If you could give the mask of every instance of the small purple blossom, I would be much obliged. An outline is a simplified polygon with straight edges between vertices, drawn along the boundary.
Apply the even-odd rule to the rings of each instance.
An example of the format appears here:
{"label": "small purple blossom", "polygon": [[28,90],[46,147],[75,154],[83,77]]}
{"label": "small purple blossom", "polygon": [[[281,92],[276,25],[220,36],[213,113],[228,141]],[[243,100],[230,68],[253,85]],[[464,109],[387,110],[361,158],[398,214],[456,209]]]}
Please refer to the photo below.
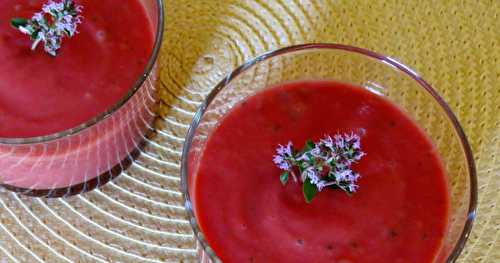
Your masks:
{"label": "small purple blossom", "polygon": [[[353,133],[349,134],[337,134],[332,137],[327,135],[316,143],[308,142],[302,151],[294,152],[292,143],[290,142],[285,146],[279,145],[273,158],[273,162],[282,170],[291,174],[295,180],[295,171],[300,171],[300,179],[303,183],[307,178],[311,184],[315,186],[318,192],[329,186],[335,186],[349,193],[355,193],[359,187],[357,184],[360,175],[351,169],[351,165],[361,159],[365,154],[361,149],[360,137]],[[285,178],[283,182],[285,184],[287,179]]]}
{"label": "small purple blossom", "polygon": [[287,145],[288,146],[279,145],[278,150],[277,148],[277,153],[273,158],[273,162],[281,169],[286,171],[290,171],[292,167],[291,168],[290,162],[293,158],[292,149],[293,145],[290,141]]}
{"label": "small purple blossom", "polygon": [[353,133],[350,134],[335,135],[335,144],[337,148],[336,152],[338,156],[338,162],[347,165],[345,166],[350,166],[354,162],[358,161],[366,154],[361,151],[361,145],[359,136]]}
{"label": "small purple blossom", "polygon": [[307,154],[303,154],[298,157],[294,159],[297,161],[309,161],[310,159],[310,158]]}
{"label": "small purple blossom", "polygon": [[348,181],[352,182],[356,182],[360,177],[361,176],[357,173],[353,172],[352,171],[349,177],[348,176]]}
{"label": "small purple blossom", "polygon": [[316,168],[312,166],[310,166],[303,172],[304,178],[306,177],[310,179],[311,183],[316,185],[321,181],[318,175]]}
{"label": "small purple blossom", "polygon": [[285,170],[290,170],[291,168],[290,164],[281,156],[277,155],[275,155],[273,160],[274,162],[280,169]]}
{"label": "small purple blossom", "polygon": [[42,11],[46,13],[49,13],[54,16],[60,12],[62,12],[64,9],[65,8],[64,3],[60,2],[61,3],[56,3],[52,1],[50,1],[42,7]]}
{"label": "small purple blossom", "polygon": [[322,158],[323,156],[322,157],[322,152],[320,147],[321,146],[317,145],[310,151],[310,153],[312,156]]}
{"label": "small purple blossom", "polygon": [[348,178],[351,176],[352,172],[351,170],[343,170],[339,172],[336,172],[335,174],[335,178],[337,182],[349,181],[348,180]]}
{"label": "small purple blossom", "polygon": [[350,193],[351,192],[356,192],[359,187],[357,184],[351,184],[347,186]]}
{"label": "small purple blossom", "polygon": [[292,156],[292,149],[293,145],[292,142],[287,142],[289,143],[285,146],[281,145],[280,144],[277,150],[277,152],[279,155],[288,156]]}
{"label": "small purple blossom", "polygon": [[343,148],[345,143],[345,140],[343,136],[339,134],[337,134],[334,136],[335,140],[335,146],[339,148]]}
{"label": "small purple blossom", "polygon": [[[32,18],[32,20],[38,22],[44,20],[43,14],[42,12],[38,12],[34,14]],[[44,24],[40,26],[46,25]]]}
{"label": "small purple blossom", "polygon": [[320,142],[328,148],[332,150],[333,150],[335,145],[336,145],[331,137],[332,136],[326,135],[328,136],[324,136],[326,137],[320,141]]}

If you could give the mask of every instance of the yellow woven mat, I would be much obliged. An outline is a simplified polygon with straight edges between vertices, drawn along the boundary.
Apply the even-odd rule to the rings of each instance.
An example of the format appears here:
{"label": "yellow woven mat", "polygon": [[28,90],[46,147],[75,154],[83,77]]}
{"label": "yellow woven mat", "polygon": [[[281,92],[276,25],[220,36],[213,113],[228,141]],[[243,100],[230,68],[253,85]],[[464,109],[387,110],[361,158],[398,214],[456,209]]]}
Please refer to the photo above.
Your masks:
{"label": "yellow woven mat", "polygon": [[396,58],[413,68],[434,86],[450,105],[463,125],[472,145],[477,163],[480,190],[478,217],[471,236],[459,262],[500,262],[500,211],[497,206],[500,202],[500,37],[500,0],[446,1],[414,0],[384,1],[284,0],[166,0],[166,34],[160,60],[162,111],[163,119],[157,123],[158,133],[134,164],[118,178],[101,189],[72,198],[47,200],[28,198],[0,190],[0,262],[196,262],[196,243],[184,214],[179,187],[180,152],[185,134],[194,112],[202,99],[221,78],[246,60],[263,52],[293,44],[309,42],[335,42],[363,47]]}

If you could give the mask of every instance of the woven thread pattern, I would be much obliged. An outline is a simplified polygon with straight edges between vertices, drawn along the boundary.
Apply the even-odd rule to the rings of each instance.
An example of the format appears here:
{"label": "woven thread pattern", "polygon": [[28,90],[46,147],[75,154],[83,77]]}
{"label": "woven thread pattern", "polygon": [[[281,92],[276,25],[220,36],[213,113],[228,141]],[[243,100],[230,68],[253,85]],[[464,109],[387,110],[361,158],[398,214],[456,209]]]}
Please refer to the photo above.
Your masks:
{"label": "woven thread pattern", "polygon": [[334,42],[362,47],[396,58],[419,72],[447,101],[463,125],[472,145],[477,163],[479,182],[479,204],[478,217],[471,236],[458,262],[500,262],[500,192],[500,66],[500,2],[496,0],[462,1],[405,1],[261,0],[220,1],[210,0],[167,0],[165,4],[167,21],[164,44],[159,62],[160,69],[159,94],[161,98],[161,117],[156,124],[157,131],[136,162],[118,178],[101,189],[87,194],[66,199],[48,200],[22,197],[6,192],[0,192],[0,262],[196,262],[196,243],[184,214],[179,187],[179,168],[183,139],[196,108],[213,86],[238,65],[263,52],[290,45],[309,42]]}

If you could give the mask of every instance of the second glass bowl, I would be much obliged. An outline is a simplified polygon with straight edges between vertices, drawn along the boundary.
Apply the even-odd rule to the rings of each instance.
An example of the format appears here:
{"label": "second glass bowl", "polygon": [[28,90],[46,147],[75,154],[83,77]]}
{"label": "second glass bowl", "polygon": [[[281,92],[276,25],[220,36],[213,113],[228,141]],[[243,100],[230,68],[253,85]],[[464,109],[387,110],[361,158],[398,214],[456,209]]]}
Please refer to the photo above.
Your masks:
{"label": "second glass bowl", "polygon": [[144,7],[154,33],[154,46],[143,71],[123,97],[97,116],[73,128],[44,136],[25,138],[0,138],[0,186],[9,190],[33,196],[58,197],[78,194],[91,190],[104,184],[120,174],[128,166],[138,154],[146,139],[145,135],[152,130],[151,125],[154,119],[157,102],[155,91],[155,85],[158,74],[158,68],[156,62],[162,42],[164,19],[163,0],[139,0]]}
{"label": "second glass bowl", "polygon": [[440,156],[446,171],[450,200],[450,212],[447,232],[442,246],[434,262],[454,262],[463,248],[471,229],[475,214],[477,196],[476,173],[472,153],[465,135],[457,119],[449,107],[430,85],[408,67],[391,58],[360,48],[336,44],[307,44],[284,48],[276,51],[264,54],[240,66],[217,85],[197,111],[190,128],[184,145],[181,170],[182,174],[181,185],[190,222],[202,249],[200,255],[203,261],[220,262],[206,241],[193,211],[193,201],[191,197],[193,182],[200,157],[208,136],[217,125],[218,121],[237,103],[265,88],[281,83],[308,80],[333,80],[362,87],[388,99],[399,107],[417,122],[434,144]]}

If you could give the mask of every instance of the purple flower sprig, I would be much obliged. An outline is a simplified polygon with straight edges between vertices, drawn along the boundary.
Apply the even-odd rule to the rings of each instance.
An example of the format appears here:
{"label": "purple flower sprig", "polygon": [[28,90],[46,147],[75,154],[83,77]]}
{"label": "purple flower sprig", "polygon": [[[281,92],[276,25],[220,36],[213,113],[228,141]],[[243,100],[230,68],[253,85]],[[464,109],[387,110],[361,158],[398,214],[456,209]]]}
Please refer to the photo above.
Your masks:
{"label": "purple flower sprig", "polygon": [[80,14],[83,8],[82,6],[78,5],[72,0],[64,0],[61,2],[54,2],[51,0],[42,6],[42,11],[34,14],[31,19],[19,18],[15,18],[11,19],[11,25],[24,34],[29,35],[33,42],[31,48],[34,51],[40,42],[44,42],[44,51],[53,56],[56,56],[56,52],[61,46],[62,39],[65,37],[71,37],[78,33],[77,29],[77,25],[81,23],[82,16]]}
{"label": "purple flower sprig", "polygon": [[357,181],[360,176],[359,174],[351,170],[352,164],[358,162],[366,154],[361,151],[360,137],[352,133],[350,134],[337,134],[333,137],[327,136],[317,142],[307,141],[304,147],[301,151],[294,151],[292,141],[285,146],[279,145],[274,156],[273,161],[283,172],[280,177],[280,180],[284,186],[290,177],[296,182],[303,182],[303,192],[306,202],[310,203],[316,194],[326,188],[340,189],[349,194],[356,192],[358,188]]}

